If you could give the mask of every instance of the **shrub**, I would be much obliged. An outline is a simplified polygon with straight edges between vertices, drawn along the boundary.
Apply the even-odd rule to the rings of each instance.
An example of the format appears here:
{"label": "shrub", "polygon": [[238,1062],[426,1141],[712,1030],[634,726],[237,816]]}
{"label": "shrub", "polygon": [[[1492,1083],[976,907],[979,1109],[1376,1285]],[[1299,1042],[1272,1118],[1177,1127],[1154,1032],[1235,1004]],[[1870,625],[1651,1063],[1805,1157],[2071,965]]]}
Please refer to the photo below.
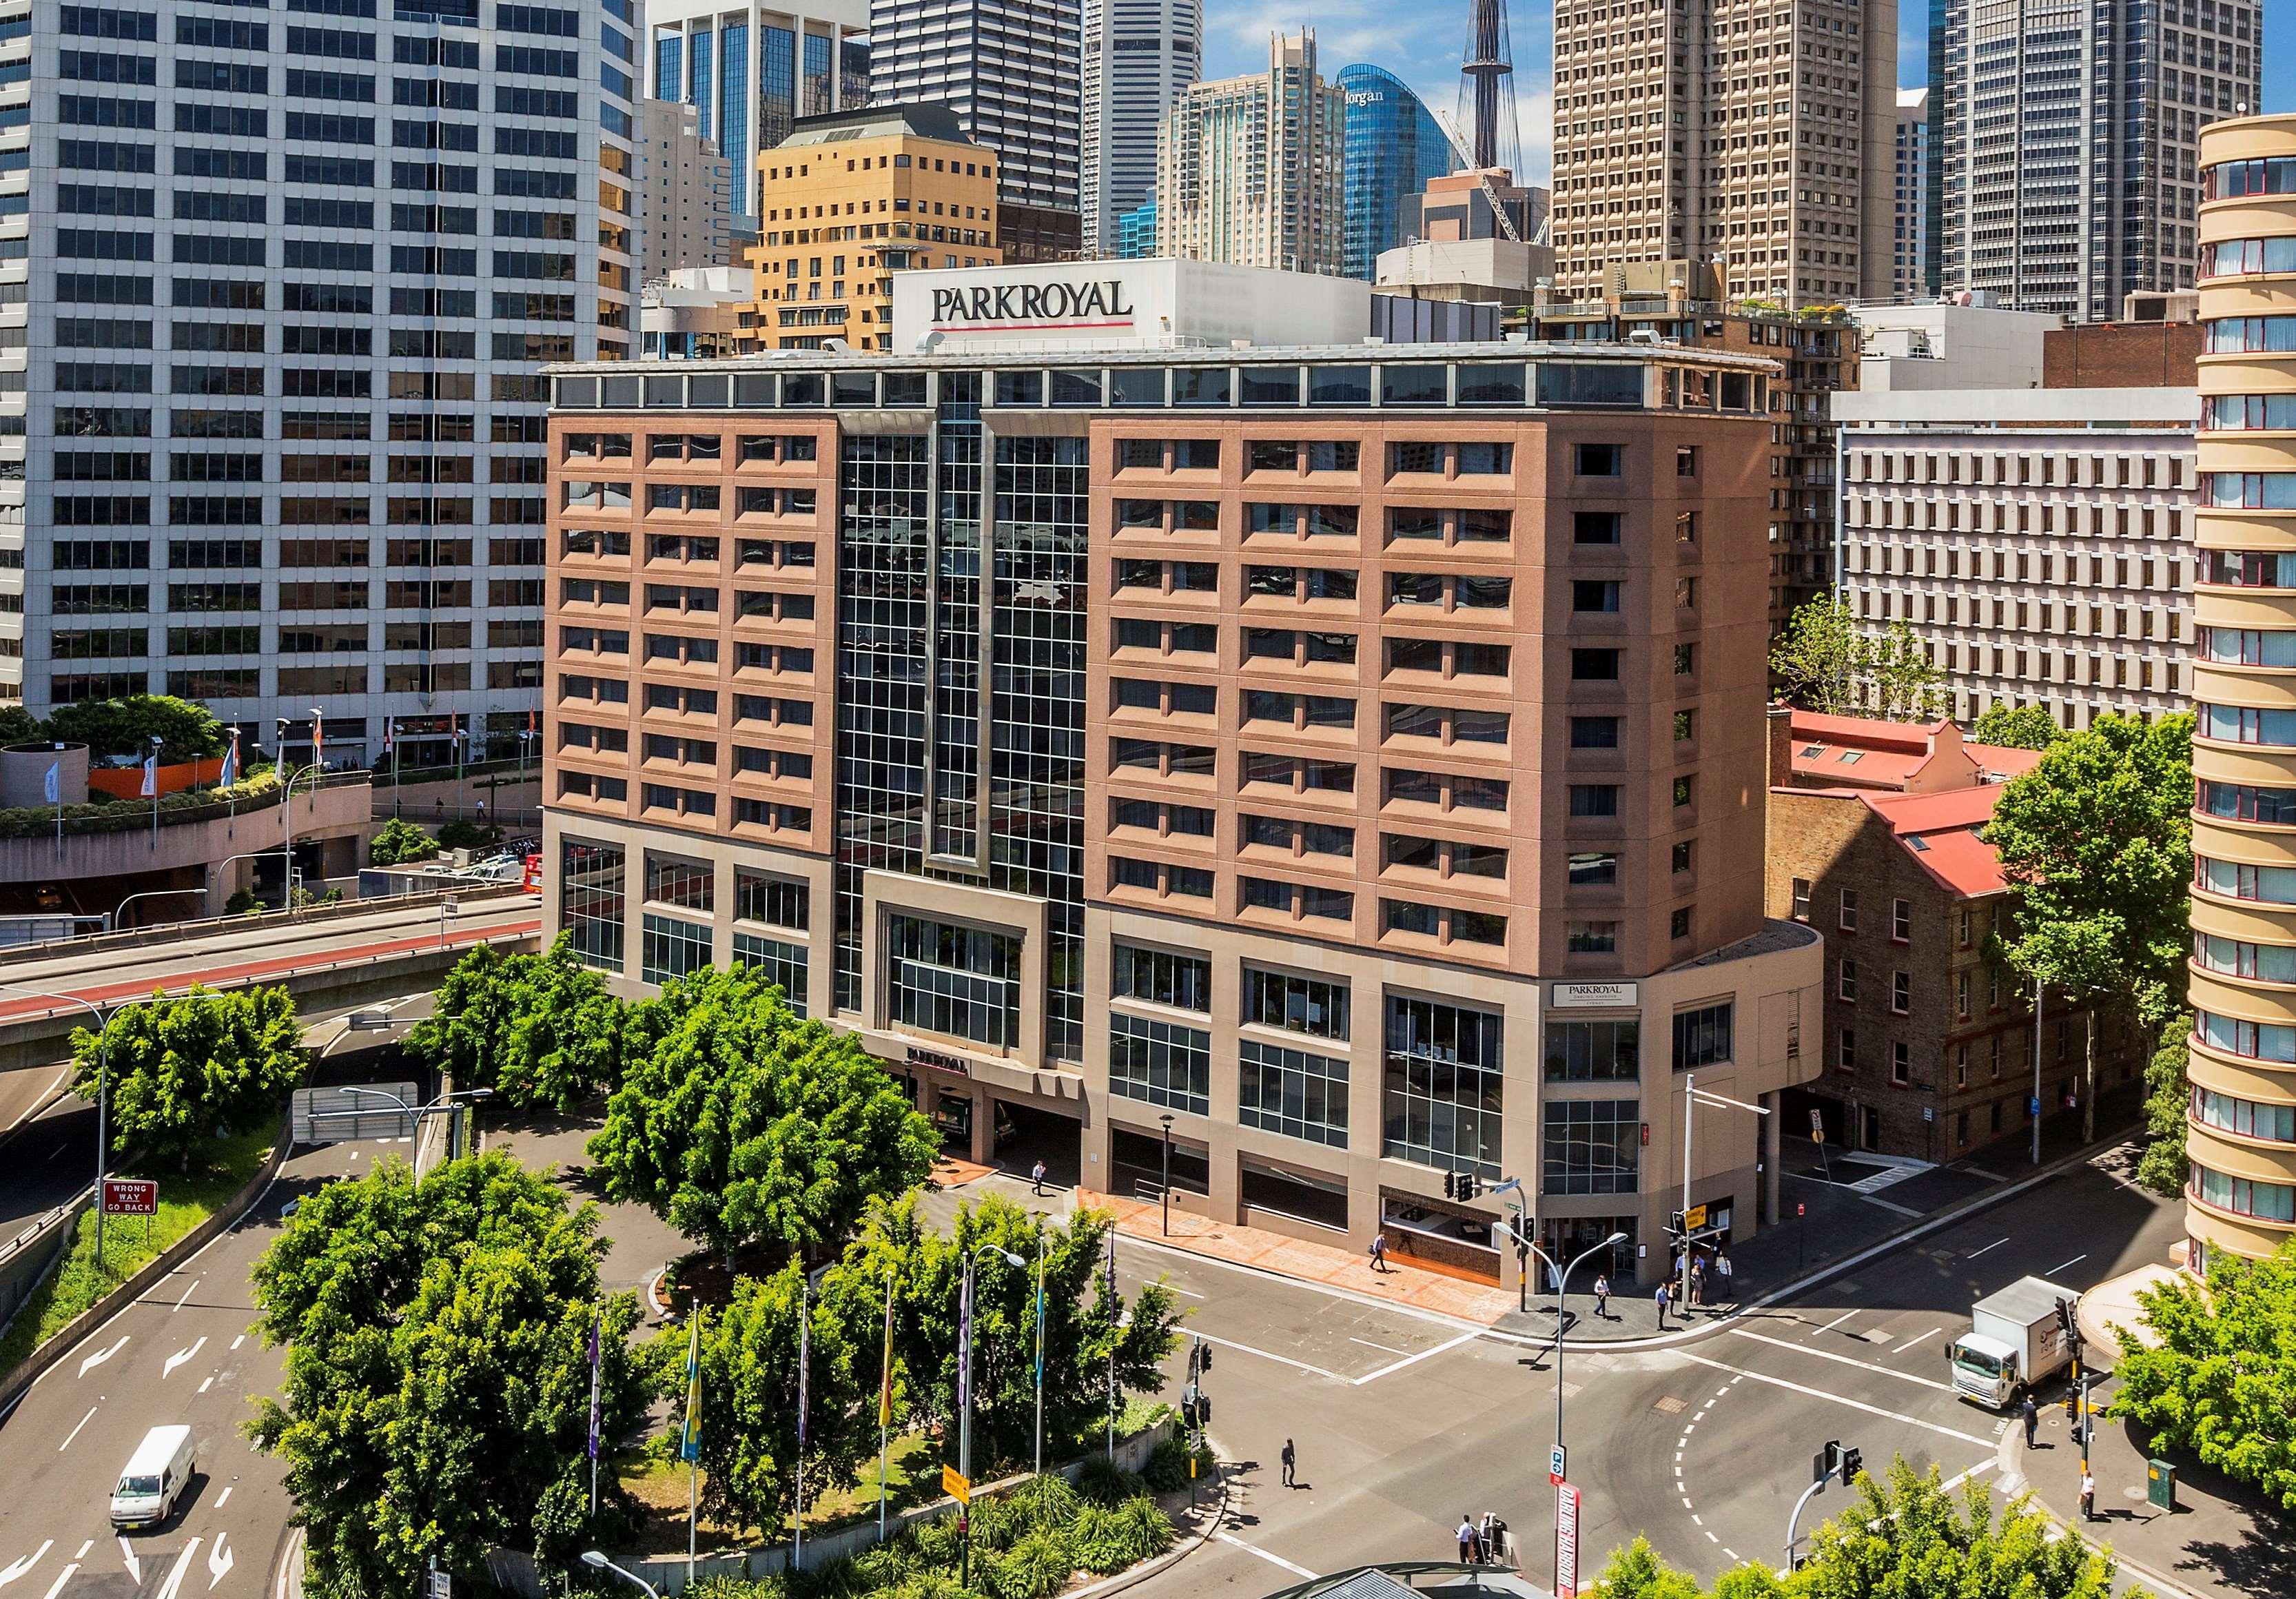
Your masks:
{"label": "shrub", "polygon": [[485,825],[458,818],[446,823],[439,827],[437,836],[438,847],[446,849],[482,849],[499,844],[504,836],[499,826]]}
{"label": "shrub", "polygon": [[963,1540],[956,1517],[952,1515],[917,1527],[914,1530],[917,1558],[924,1567],[955,1569],[960,1562]]}
{"label": "shrub", "polygon": [[1075,1567],[1069,1546],[1058,1533],[1042,1528],[1029,1531],[1017,1541],[988,1567],[985,1586],[993,1599],[1048,1599],[1065,1587]]}
{"label": "shrub", "polygon": [[1177,1534],[1173,1523],[1152,1498],[1144,1495],[1127,1501],[1117,1513],[1128,1542],[1126,1546],[1133,1562],[1159,1555],[1170,1546]]}
{"label": "shrub", "polygon": [[[1189,1461],[1192,1451],[1189,1446],[1177,1439],[1167,1439],[1156,1447],[1143,1472],[1147,1488],[1158,1493],[1177,1491],[1187,1488],[1190,1482]],[[1206,1467],[1212,1458],[1208,1451],[1198,1451],[1198,1478],[1207,1475]]]}
{"label": "shrub", "polygon": [[1145,1480],[1138,1474],[1120,1468],[1103,1457],[1093,1457],[1085,1462],[1078,1472],[1074,1486],[1081,1499],[1089,1505],[1112,1508],[1145,1490]]}
{"label": "shrub", "polygon": [[1076,1562],[1081,1569],[1097,1575],[1110,1575],[1134,1563],[1130,1555],[1128,1530],[1119,1511],[1098,1504],[1087,1503],[1082,1506],[1070,1529],[1069,1541]]}
{"label": "shrub", "polygon": [[371,865],[385,867],[431,859],[440,853],[440,844],[420,827],[394,816],[383,824],[371,840],[369,851]]}
{"label": "shrub", "polygon": [[1014,1536],[1029,1531],[1065,1529],[1072,1521],[1083,1503],[1077,1490],[1058,1472],[1037,1475],[1001,1499],[1007,1517],[1014,1525]]}

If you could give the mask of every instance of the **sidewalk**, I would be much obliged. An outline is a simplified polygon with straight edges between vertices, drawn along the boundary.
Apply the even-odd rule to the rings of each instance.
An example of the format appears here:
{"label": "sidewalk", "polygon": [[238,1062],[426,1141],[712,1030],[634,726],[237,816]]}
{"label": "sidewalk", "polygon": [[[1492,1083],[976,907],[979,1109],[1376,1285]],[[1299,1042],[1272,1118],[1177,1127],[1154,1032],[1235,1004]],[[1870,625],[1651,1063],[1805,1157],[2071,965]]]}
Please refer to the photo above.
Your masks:
{"label": "sidewalk", "polygon": [[[2020,1427],[2012,1426],[2003,1439],[2003,1491],[2030,1488],[2039,1505],[2072,1531],[2111,1550],[2121,1563],[2123,1578],[2152,1587],[2169,1599],[2181,1593],[2217,1599],[2282,1599],[2296,1591],[2296,1520],[2269,1505],[2260,1495],[2177,1450],[2163,1454],[2177,1470],[2176,1510],[2164,1510],[2146,1501],[2148,1449],[2120,1423],[2105,1419],[2097,1425],[2090,1467],[2096,1481],[2097,1521],[2083,1525],[2079,1515],[2079,1455],[2060,1402],[2043,1410],[2038,1448],[2027,1451]],[[2110,1396],[2115,1384],[2108,1378],[2092,1386],[2093,1402]]]}

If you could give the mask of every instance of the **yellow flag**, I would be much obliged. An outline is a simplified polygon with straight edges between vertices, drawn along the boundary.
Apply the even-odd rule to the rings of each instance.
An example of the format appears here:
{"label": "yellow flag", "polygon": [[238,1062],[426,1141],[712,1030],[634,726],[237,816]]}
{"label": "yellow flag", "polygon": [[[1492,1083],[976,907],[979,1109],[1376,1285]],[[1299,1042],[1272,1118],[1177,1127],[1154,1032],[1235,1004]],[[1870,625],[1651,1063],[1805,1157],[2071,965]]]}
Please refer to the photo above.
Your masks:
{"label": "yellow flag", "polygon": [[878,1417],[881,1429],[888,1427],[891,1419],[892,1408],[892,1387],[893,1335],[891,1284],[889,1278],[885,1305],[881,1387]]}

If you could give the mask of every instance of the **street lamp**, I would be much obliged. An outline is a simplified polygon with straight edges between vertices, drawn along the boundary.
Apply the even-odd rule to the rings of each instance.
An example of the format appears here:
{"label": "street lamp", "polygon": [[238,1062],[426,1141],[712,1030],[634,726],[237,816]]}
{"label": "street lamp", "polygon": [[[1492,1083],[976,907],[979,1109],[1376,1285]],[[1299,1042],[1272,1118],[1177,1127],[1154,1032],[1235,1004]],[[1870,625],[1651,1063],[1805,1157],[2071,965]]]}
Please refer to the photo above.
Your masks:
{"label": "street lamp", "polygon": [[1626,1241],[1625,1233],[1615,1231],[1606,1238],[1578,1256],[1561,1270],[1556,1312],[1555,1361],[1555,1444],[1559,1448],[1563,1443],[1563,1349],[1566,1328],[1564,1310],[1568,1281],[1577,1267],[1597,1254],[1610,1250]]}
{"label": "street lamp", "polygon": [[108,1155],[108,1024],[128,1008],[154,1003],[169,996],[158,993],[125,1001],[112,1010],[108,1019],[101,1004],[79,996],[18,984],[0,984],[0,989],[35,996],[80,1006],[95,1017],[99,1051],[97,1144],[94,1192],[96,1216],[95,1249],[99,1269],[102,1264],[103,1185]]}
{"label": "street lamp", "polygon": [[658,1590],[641,1578],[612,1562],[601,1552],[594,1549],[582,1552],[580,1558],[583,1563],[593,1568],[613,1572],[644,1591],[652,1599],[661,1599]]}
{"label": "street lamp", "polygon": [[105,922],[105,931],[118,931],[121,925],[120,919],[127,904],[137,898],[176,896],[191,894],[207,895],[209,890],[204,885],[198,887],[143,890],[126,896]]}
{"label": "street lamp", "polygon": [[972,1316],[975,1263],[980,1254],[993,1252],[1017,1268],[1028,1264],[1022,1258],[993,1243],[982,1243],[965,1255],[962,1272],[960,1313],[960,1405],[961,1412],[958,1473],[964,1480],[967,1497],[964,1508],[960,1586],[969,1587],[971,1540],[969,1505],[972,1481],[971,1434],[973,1401],[972,1365]]}
{"label": "street lamp", "polygon": [[152,832],[155,847],[160,825],[160,787],[158,778],[158,758],[164,742],[163,735],[153,734],[149,735],[152,799]]}
{"label": "street lamp", "polygon": [[1695,1073],[1685,1077],[1684,1147],[1682,1188],[1683,1228],[1681,1276],[1678,1297],[1686,1325],[1690,1297],[1690,1278],[1693,1248],[1688,1226],[1693,1177],[1692,1153],[1692,1133],[1694,1106],[1700,1100],[1718,1107],[1738,1108],[1766,1117],[1771,1114],[1769,1108],[1695,1088]]}
{"label": "street lamp", "polygon": [[1164,1112],[1160,1117],[1163,1136],[1162,1179],[1160,1196],[1161,1204],[1161,1229],[1163,1235],[1169,1236],[1171,1136],[1174,1116]]}
{"label": "street lamp", "polygon": [[[802,1572],[804,1458],[809,1394],[809,1342],[811,1297],[815,1285],[833,1262],[825,1264],[801,1276],[800,1370],[797,1400],[797,1449],[795,1464],[795,1493],[793,1570]],[[884,1486],[881,1469],[881,1510]]]}

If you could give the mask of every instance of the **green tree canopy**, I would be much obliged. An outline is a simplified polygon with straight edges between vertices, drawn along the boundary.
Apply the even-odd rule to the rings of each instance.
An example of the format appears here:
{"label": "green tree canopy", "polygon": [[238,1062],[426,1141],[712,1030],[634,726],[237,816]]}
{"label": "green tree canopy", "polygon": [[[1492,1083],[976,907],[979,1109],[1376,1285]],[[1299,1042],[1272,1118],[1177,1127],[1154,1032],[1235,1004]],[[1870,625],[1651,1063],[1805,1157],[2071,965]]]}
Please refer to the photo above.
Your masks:
{"label": "green tree canopy", "polygon": [[80,702],[54,709],[44,724],[44,737],[88,745],[93,755],[148,754],[150,735],[158,734],[162,740],[161,758],[172,762],[217,755],[223,750],[226,737],[219,722],[203,704],[170,696],[136,695],[116,699]]}
{"label": "green tree canopy", "polygon": [[1901,620],[1877,633],[1862,627],[1854,611],[1830,592],[1809,601],[1794,611],[1769,660],[1785,699],[1800,708],[1832,715],[1873,715],[1893,719],[1926,719],[1944,714],[1943,677],[1907,625]]}
{"label": "green tree canopy", "polygon": [[2150,1346],[2126,1328],[2120,1332],[2120,1386],[2111,1402],[2111,1414],[2136,1422],[2238,1480],[2253,1485],[2290,1510],[2296,1510],[2296,1243],[2284,1243],[2276,1255],[2253,1261],[2211,1250],[2205,1289],[2177,1276],[2139,1292],[2144,1324],[2156,1341]]}
{"label": "green tree canopy", "polygon": [[421,827],[398,817],[391,817],[374,835],[369,844],[370,865],[385,867],[431,859],[440,854],[440,844]]}
{"label": "green tree canopy", "polygon": [[[1890,1465],[1884,1480],[1860,1474],[1854,1504],[1812,1535],[1807,1562],[1784,1579],[1767,1565],[1746,1564],[1725,1573],[1711,1591],[1715,1599],[2111,1599],[2116,1567],[2111,1556],[2077,1538],[2053,1537],[2054,1527],[2021,1496],[1997,1513],[1987,1488],[1972,1479],[1956,1495],[1943,1488],[1937,1466],[1918,1474],[1900,1458]],[[1603,1599],[1706,1599],[1707,1591],[1693,1578],[1664,1564],[1643,1538],[1612,1555],[1596,1586]]]}
{"label": "green tree canopy", "polygon": [[2066,732],[2046,709],[2038,705],[2015,706],[1997,700],[1976,719],[1968,736],[1971,742],[2043,751],[2065,736]]}
{"label": "green tree canopy", "polygon": [[305,1200],[252,1274],[263,1338],[289,1347],[281,1400],[260,1398],[246,1431],[262,1451],[283,1458],[299,1520],[308,1530],[308,1589],[319,1599],[379,1599],[412,1593],[433,1555],[447,1569],[476,1573],[489,1549],[512,1546],[561,1560],[592,1538],[627,1531],[631,1510],[611,1471],[603,1474],[601,1518],[587,1518],[588,1335],[602,1305],[601,1431],[610,1446],[642,1424],[648,1385],[626,1341],[640,1314],[633,1296],[601,1297],[595,1208],[572,1209],[551,1181],[498,1152],[447,1162],[416,1185],[405,1164],[391,1160],[359,1180],[329,1185]]}
{"label": "green tree canopy", "polygon": [[184,1160],[217,1133],[250,1131],[280,1113],[282,1098],[302,1078],[301,1022],[284,987],[216,991],[195,986],[181,996],[135,1004],[114,1013],[102,1036],[86,1029],[76,1029],[70,1042],[76,1067],[72,1087],[84,1100],[95,1101],[108,1049],[110,1136],[114,1152]]}
{"label": "green tree canopy", "polygon": [[728,1257],[736,1247],[758,1247],[775,1259],[835,1250],[853,1233],[870,1199],[905,1193],[929,1172],[938,1145],[930,1125],[857,1039],[816,1021],[800,1021],[761,971],[701,970],[675,982],[629,1015],[628,1066],[588,1150],[612,1198],[647,1204],[683,1234]]}
{"label": "green tree canopy", "polygon": [[624,1004],[608,993],[599,975],[578,963],[564,933],[541,953],[503,955],[493,946],[479,945],[458,964],[438,989],[433,1014],[411,1029],[405,1046],[409,1054],[434,1070],[452,1072],[457,1088],[492,1087],[521,1111],[546,1106],[567,1111],[619,1078],[626,1018]]}
{"label": "green tree canopy", "polygon": [[2192,1106],[2188,1074],[2188,1040],[2193,1024],[2190,1014],[2179,1014],[2165,1028],[2161,1045],[2147,1063],[2145,1115],[2150,1140],[2140,1160],[2136,1179],[2144,1185],[2168,1198],[2180,1195],[2188,1178],[2185,1135]]}

